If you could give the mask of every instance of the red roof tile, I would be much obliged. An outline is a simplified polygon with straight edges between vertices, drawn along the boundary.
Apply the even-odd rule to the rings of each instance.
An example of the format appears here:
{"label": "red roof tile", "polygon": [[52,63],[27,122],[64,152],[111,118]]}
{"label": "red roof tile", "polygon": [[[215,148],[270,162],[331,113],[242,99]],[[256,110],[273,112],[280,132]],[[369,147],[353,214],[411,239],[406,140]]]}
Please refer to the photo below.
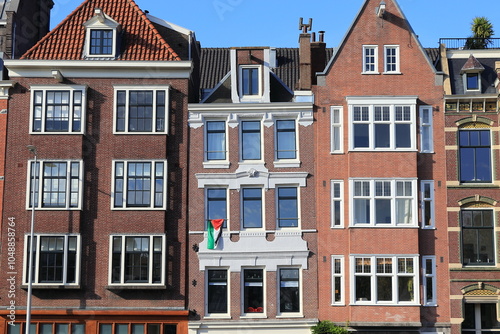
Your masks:
{"label": "red roof tile", "polygon": [[180,58],[159,33],[152,23],[140,9],[133,0],[86,0],[57,26],[21,57],[21,59],[54,60],[79,60],[83,59],[85,35],[85,28],[83,24],[94,17],[96,8],[100,8],[107,15],[120,24],[123,34],[121,40],[121,52],[117,59],[122,60],[165,61],[180,60]]}

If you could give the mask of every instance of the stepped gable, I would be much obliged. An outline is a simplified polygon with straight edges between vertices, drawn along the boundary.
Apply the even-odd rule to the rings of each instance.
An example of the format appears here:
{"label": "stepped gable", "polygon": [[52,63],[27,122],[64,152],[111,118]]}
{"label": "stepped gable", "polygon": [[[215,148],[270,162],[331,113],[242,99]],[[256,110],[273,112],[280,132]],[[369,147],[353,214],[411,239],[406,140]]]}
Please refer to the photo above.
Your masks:
{"label": "stepped gable", "polygon": [[141,61],[171,61],[180,60],[179,56],[164,39],[146,15],[133,0],[86,0],[58,25],[34,46],[23,55],[20,59],[51,60],[82,60],[85,40],[85,28],[83,24],[95,16],[95,9],[100,8],[109,17],[121,24],[122,33],[121,37],[121,51],[116,60]]}

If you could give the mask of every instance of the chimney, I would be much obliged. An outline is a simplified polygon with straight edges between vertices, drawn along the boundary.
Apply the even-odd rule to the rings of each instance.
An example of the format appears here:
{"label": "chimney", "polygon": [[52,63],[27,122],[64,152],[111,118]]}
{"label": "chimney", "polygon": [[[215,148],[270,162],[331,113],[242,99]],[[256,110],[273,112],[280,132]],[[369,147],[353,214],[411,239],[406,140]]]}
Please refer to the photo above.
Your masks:
{"label": "chimney", "polygon": [[324,41],[324,31],[319,31],[319,42],[314,41],[311,44],[311,81],[312,85],[317,85],[317,80],[316,73],[321,72],[325,69],[326,63],[327,62],[326,55],[326,44]]}
{"label": "chimney", "polygon": [[311,51],[311,34],[307,32],[312,28],[312,19],[309,19],[309,24],[303,24],[303,18],[300,18],[299,28],[302,32],[299,36],[299,73],[298,90],[311,90],[312,86]]}

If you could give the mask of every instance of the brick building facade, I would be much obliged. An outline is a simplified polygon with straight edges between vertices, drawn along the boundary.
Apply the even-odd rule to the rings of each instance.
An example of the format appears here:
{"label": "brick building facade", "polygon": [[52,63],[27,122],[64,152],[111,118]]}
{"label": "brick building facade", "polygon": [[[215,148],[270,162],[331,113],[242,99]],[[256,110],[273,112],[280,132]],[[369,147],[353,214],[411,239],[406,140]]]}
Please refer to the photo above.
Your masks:
{"label": "brick building facade", "polygon": [[449,332],[449,309],[446,304],[448,292],[448,258],[446,220],[442,209],[446,196],[442,100],[443,90],[443,76],[436,69],[427,52],[423,49],[396,1],[367,0],[363,4],[351,27],[323,73],[318,74],[318,84],[315,88],[316,114],[316,191],[318,242],[318,277],[331,277],[319,285],[319,318],[345,324],[361,333],[380,331],[388,333]]}
{"label": "brick building facade", "polygon": [[[18,60],[6,61],[6,66],[15,84],[10,93],[5,182],[4,221],[16,220],[15,274],[1,273],[2,282],[14,274],[16,282],[15,297],[2,299],[2,319],[0,329],[2,333],[22,333],[25,328],[26,301],[29,284],[29,236],[32,204],[35,210],[31,322],[32,333],[186,333],[188,319],[185,257],[187,213],[187,106],[190,98],[196,101],[198,89],[190,74],[196,72],[198,45],[191,31],[146,14],[132,1],[85,1],[61,24]],[[10,326],[8,303],[12,300],[17,307],[15,326]],[[2,254],[7,252],[7,234],[2,235]],[[8,286],[1,284],[1,296],[8,296]],[[27,145],[34,145],[35,155],[28,151]]]}

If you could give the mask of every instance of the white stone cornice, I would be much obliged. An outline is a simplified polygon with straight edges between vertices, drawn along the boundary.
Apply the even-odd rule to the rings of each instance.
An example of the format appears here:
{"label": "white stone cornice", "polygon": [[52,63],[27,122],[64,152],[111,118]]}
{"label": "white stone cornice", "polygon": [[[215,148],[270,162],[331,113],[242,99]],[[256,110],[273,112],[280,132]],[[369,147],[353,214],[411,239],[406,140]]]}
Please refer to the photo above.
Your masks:
{"label": "white stone cornice", "polygon": [[189,79],[193,65],[191,61],[134,61],[112,60],[105,61],[95,60],[38,60],[18,59],[4,60],[4,62],[11,78],[22,77],[33,77],[52,78],[52,70],[58,70],[63,77],[94,78],[134,78],[149,79],[147,78],[162,79],[172,78]]}
{"label": "white stone cornice", "polygon": [[277,103],[221,103],[199,104],[188,104],[189,114],[189,118],[188,123],[191,128],[198,128],[202,126],[205,119],[225,118],[228,119],[228,125],[233,128],[237,126],[241,117],[249,117],[262,118],[265,126],[270,127],[276,118],[288,117],[297,119],[299,125],[308,126],[313,124],[313,107],[312,103],[306,102],[281,102]]}

